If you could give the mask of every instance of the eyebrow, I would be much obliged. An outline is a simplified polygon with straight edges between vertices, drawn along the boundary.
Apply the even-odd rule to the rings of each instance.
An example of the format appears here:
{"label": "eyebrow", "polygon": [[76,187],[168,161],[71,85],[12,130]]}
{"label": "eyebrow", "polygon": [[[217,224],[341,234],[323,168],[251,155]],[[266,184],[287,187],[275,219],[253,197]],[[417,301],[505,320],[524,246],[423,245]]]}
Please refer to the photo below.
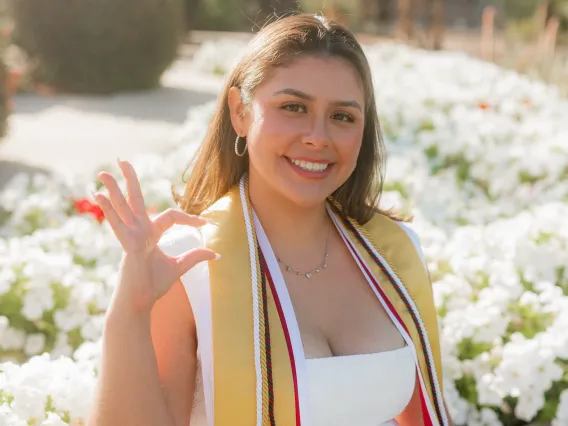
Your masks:
{"label": "eyebrow", "polygon": [[[295,89],[289,88],[285,88],[274,93],[274,96],[281,94],[286,94],[291,95],[297,97],[301,99],[310,100],[310,101],[314,99],[313,96],[301,91]],[[357,101],[353,100],[335,100],[330,103],[335,106],[347,107],[351,107],[357,109],[362,113],[362,107]]]}

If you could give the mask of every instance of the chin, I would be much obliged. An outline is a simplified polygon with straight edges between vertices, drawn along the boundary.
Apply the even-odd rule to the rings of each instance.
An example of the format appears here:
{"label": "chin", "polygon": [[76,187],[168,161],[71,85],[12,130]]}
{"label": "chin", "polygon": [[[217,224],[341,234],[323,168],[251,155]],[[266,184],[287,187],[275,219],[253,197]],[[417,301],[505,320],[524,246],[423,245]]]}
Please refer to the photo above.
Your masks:
{"label": "chin", "polygon": [[333,193],[333,190],[325,190],[325,185],[318,185],[302,184],[298,185],[297,183],[284,185],[281,192],[285,198],[299,207],[308,209],[320,207],[326,201],[327,197]]}

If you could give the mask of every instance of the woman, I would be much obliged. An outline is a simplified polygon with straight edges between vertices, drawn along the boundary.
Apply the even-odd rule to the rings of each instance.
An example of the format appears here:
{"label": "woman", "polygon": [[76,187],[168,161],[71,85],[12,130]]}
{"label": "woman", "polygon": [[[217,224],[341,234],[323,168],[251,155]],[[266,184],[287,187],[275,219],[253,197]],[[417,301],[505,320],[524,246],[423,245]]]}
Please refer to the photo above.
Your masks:
{"label": "woman", "polygon": [[441,425],[450,424],[443,399],[437,321],[428,275],[415,234],[395,217],[374,208],[382,190],[384,156],[369,66],[359,44],[348,30],[323,18],[304,15],[280,19],[262,29],[228,79],[206,137],[197,156],[183,196],[175,196],[183,211],[168,210],[151,221],[147,215],[136,174],[130,163],[119,161],[129,192],[126,200],[110,173],[99,174],[111,197],[95,195],[124,250],[120,282],[108,311],[99,386],[91,420],[92,425],[300,425],[304,426]]}

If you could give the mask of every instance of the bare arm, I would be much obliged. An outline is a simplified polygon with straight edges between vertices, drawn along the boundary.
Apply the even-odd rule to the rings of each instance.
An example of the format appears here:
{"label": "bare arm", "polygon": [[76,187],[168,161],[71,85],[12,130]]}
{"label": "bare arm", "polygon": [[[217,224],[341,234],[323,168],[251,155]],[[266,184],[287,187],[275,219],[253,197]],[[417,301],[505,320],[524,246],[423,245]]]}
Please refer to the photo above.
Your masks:
{"label": "bare arm", "polygon": [[203,226],[206,220],[170,208],[153,219],[148,216],[137,176],[131,163],[118,161],[127,184],[128,198],[125,198],[115,179],[109,173],[101,172],[98,177],[108,190],[110,196],[94,194],[123,250],[120,271],[120,279],[107,313],[103,338],[103,351],[97,387],[88,426],[187,426],[191,413],[191,404],[196,363],[195,324],[180,278],[197,263],[218,258],[217,254],[205,248],[193,248],[188,244],[184,253],[167,254],[157,245],[163,234],[174,225]]}
{"label": "bare arm", "polygon": [[139,425],[160,426],[189,425],[196,370],[196,343],[193,316],[182,286],[179,280],[164,296],[155,303],[150,314],[145,314],[125,309],[117,303],[116,308],[109,311],[103,341],[103,354],[98,386],[89,426]]}
{"label": "bare arm", "polygon": [[165,296],[160,299],[153,307],[151,329],[153,344],[157,359],[158,370],[169,410],[173,417],[176,425],[189,426],[195,386],[197,363],[197,342],[194,318],[192,310],[181,282],[177,281]]}

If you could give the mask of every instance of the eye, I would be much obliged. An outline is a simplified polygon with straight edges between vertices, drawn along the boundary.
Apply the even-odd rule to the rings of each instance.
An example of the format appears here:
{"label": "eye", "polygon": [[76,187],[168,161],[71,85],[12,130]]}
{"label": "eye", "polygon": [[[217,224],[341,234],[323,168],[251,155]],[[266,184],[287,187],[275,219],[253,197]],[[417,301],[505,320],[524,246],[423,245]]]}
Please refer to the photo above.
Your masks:
{"label": "eye", "polygon": [[301,104],[295,103],[289,103],[291,104],[286,104],[281,107],[281,109],[292,112],[300,113],[304,113],[308,111],[307,110],[305,106]]}
{"label": "eye", "polygon": [[337,112],[339,113],[334,113],[332,116],[332,118],[338,120],[338,121],[347,122],[351,123],[355,121],[353,117],[349,114],[341,112]]}

